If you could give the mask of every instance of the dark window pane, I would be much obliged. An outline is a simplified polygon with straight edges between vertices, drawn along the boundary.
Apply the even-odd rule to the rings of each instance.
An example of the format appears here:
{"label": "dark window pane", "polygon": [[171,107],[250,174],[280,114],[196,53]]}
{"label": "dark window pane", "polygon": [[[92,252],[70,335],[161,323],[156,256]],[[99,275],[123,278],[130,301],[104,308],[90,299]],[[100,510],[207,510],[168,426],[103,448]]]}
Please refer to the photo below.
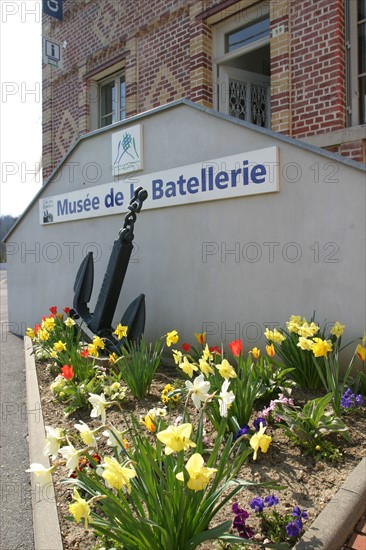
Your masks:
{"label": "dark window pane", "polygon": [[227,34],[225,37],[225,51],[226,53],[234,51],[239,48],[245,46],[262,38],[269,37],[270,23],[269,18],[267,17],[258,20],[235,31]]}
{"label": "dark window pane", "polygon": [[362,74],[366,72],[366,22],[358,25],[358,74]]}
{"label": "dark window pane", "polygon": [[[357,8],[358,6],[357,15],[357,20],[359,21],[365,19],[366,19],[366,0],[358,0]],[[351,1],[355,1],[353,0],[348,0]]]}
{"label": "dark window pane", "polygon": [[102,118],[113,113],[115,106],[115,85],[114,81],[109,83],[102,86],[101,89],[101,116]]}
{"label": "dark window pane", "polygon": [[125,81],[124,77],[120,77],[120,115],[119,120],[122,120],[126,118],[126,90]]}
{"label": "dark window pane", "polygon": [[362,124],[366,124],[366,76],[362,76],[364,77],[359,77],[359,123]]}

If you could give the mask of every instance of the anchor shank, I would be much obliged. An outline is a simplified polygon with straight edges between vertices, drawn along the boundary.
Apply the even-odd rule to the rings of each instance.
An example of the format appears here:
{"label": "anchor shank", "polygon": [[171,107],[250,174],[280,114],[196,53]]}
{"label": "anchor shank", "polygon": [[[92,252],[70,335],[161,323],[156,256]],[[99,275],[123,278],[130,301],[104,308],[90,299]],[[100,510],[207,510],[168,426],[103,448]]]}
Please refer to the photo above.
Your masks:
{"label": "anchor shank", "polygon": [[113,318],[130,258],[133,248],[133,243],[122,241],[118,238],[114,243],[105,275],[92,318],[88,326],[95,334],[103,336],[105,331],[111,327]]}

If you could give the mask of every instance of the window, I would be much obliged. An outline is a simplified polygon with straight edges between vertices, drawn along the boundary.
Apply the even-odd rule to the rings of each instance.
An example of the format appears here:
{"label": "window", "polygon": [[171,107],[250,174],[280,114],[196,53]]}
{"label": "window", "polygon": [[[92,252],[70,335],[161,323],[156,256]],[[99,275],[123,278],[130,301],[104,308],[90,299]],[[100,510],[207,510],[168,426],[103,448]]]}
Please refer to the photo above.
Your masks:
{"label": "window", "polygon": [[260,126],[270,128],[270,31],[269,4],[265,3],[239,13],[228,20],[217,25],[214,30],[214,51],[215,61],[214,68],[217,78],[217,102],[216,107],[219,111]]}
{"label": "window", "polygon": [[347,92],[347,126],[366,124],[366,0],[346,0],[345,6],[346,14],[346,70]]}
{"label": "window", "polygon": [[123,73],[118,73],[98,82],[99,92],[99,127],[103,127],[124,119],[126,116],[126,98],[125,79]]}

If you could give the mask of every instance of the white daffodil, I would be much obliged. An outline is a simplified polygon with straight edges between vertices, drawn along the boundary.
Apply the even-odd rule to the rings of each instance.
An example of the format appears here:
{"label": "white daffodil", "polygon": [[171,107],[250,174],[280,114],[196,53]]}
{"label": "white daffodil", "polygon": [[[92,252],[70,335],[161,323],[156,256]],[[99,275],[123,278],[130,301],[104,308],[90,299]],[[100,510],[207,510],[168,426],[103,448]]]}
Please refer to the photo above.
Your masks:
{"label": "white daffodil", "polygon": [[48,484],[52,482],[52,478],[51,473],[55,468],[54,466],[52,467],[47,468],[43,465],[39,463],[33,463],[29,466],[31,467],[25,471],[29,472],[34,474],[36,482],[37,482],[42,486],[48,485]]}
{"label": "white daffodil", "polygon": [[119,431],[118,429],[113,426],[102,432],[103,435],[108,438],[106,443],[109,446],[116,448],[118,453],[121,453],[124,449],[125,451],[124,444],[124,432]]}
{"label": "white daffodil", "polygon": [[85,453],[85,449],[81,450],[76,450],[75,448],[70,442],[67,437],[68,446],[60,447],[59,452],[66,461],[66,466],[71,472],[78,468],[78,464],[79,456],[84,453]]}
{"label": "white daffodil", "polygon": [[223,382],[219,396],[219,406],[220,416],[226,418],[227,416],[227,412],[235,398],[235,396],[233,392],[228,390],[230,382],[228,379],[224,379],[226,380]]}
{"label": "white daffodil", "polygon": [[49,426],[45,426],[46,434],[47,434],[46,439],[46,444],[43,452],[44,456],[51,456],[52,460],[56,459],[62,440],[64,439],[63,432],[60,428],[53,428]]}
{"label": "white daffodil", "polygon": [[89,397],[88,401],[92,404],[93,408],[90,414],[91,417],[94,418],[101,416],[101,420],[104,425],[106,422],[106,407],[112,403],[105,399],[104,392],[100,395],[91,393],[89,393]]}
{"label": "white daffodil", "polygon": [[84,443],[90,447],[94,447],[93,448],[97,447],[97,442],[93,432],[89,427],[87,424],[82,421],[81,422],[80,424],[75,424],[74,426],[80,433],[81,438]]}
{"label": "white daffodil", "polygon": [[204,376],[205,375],[201,374],[193,380],[193,383],[189,381],[184,382],[188,390],[194,404],[197,409],[200,409],[201,403],[206,401],[209,396],[208,392],[210,388],[210,382],[205,380]]}

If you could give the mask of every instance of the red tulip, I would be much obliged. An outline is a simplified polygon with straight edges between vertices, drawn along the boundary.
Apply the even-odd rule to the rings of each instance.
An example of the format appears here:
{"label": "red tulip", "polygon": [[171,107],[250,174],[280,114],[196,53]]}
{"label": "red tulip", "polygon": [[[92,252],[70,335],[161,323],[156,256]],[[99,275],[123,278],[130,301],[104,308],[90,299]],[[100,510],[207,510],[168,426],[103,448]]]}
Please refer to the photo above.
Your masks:
{"label": "red tulip", "polygon": [[242,342],[241,340],[234,340],[228,344],[232,353],[235,357],[238,357],[242,352],[243,347]]}
{"label": "red tulip", "polygon": [[61,373],[63,377],[67,380],[72,380],[74,376],[73,366],[65,365],[61,368]]}

